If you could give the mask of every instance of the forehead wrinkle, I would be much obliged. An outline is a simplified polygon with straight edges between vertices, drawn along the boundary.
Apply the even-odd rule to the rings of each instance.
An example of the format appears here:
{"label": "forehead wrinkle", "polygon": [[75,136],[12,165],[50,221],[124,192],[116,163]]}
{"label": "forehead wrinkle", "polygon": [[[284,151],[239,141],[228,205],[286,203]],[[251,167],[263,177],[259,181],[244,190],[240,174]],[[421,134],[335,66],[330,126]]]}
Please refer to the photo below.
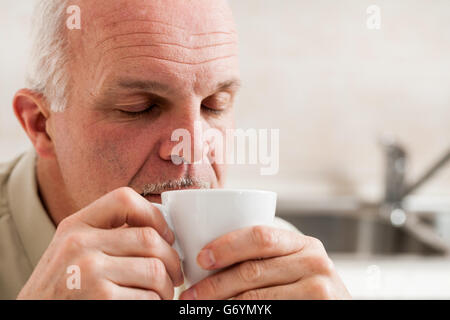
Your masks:
{"label": "forehead wrinkle", "polygon": [[[102,45],[111,40],[115,40],[116,41],[128,36],[136,35],[137,36],[150,36],[153,38],[161,38],[161,41],[166,41],[168,44],[170,40],[176,38],[185,40],[187,42],[207,42],[207,38],[209,38],[216,35],[215,40],[219,39],[222,41],[237,42],[237,33],[233,32],[219,31],[204,32],[196,34],[191,34],[184,30],[181,32],[173,33],[161,32],[160,30],[156,31],[151,31],[153,22],[147,20],[145,21],[139,21],[141,22],[138,26],[135,24],[130,27],[125,29],[132,29],[125,32],[121,31],[121,33],[113,34],[114,30],[112,30],[110,35],[106,35],[104,39],[99,40],[93,48],[97,48]],[[147,23],[151,24],[147,27],[145,27],[146,22]],[[111,28],[107,28],[107,30],[111,30]]]}
{"label": "forehead wrinkle", "polygon": [[[184,49],[193,50],[205,49],[214,47],[218,47],[228,45],[233,45],[237,43],[235,42],[228,42],[216,43],[208,45],[191,46],[183,45],[178,43],[164,42],[157,42],[153,44],[139,45],[121,46],[110,49],[108,50],[110,50],[133,47],[144,47],[151,46],[149,47],[155,46],[159,47],[168,46],[172,46],[179,47]],[[106,50],[105,53],[107,52]]]}
{"label": "forehead wrinkle", "polygon": [[232,55],[227,55],[215,58],[207,59],[202,61],[196,62],[192,62],[180,61],[172,59],[164,58],[156,56],[146,55],[140,55],[128,56],[120,58],[116,60],[105,66],[106,67],[119,61],[122,61],[127,59],[140,58],[145,58],[158,60],[166,62],[169,62],[178,64],[192,66],[196,66],[213,62],[232,58],[237,57],[237,54],[230,54]]}
{"label": "forehead wrinkle", "polygon": [[130,19],[128,20],[122,20],[114,22],[113,22],[103,25],[103,27],[108,28],[112,26],[114,26],[115,27],[121,25],[119,24],[134,22],[148,22],[156,24],[159,24],[163,26],[177,29],[180,31],[184,32],[188,31],[184,28],[179,26],[173,25],[169,23],[161,21],[149,19]]}
{"label": "forehead wrinkle", "polygon": [[127,20],[121,20],[116,22],[112,22],[108,24],[103,25],[104,28],[116,27],[120,25],[120,24],[129,23],[141,22],[148,23],[160,24],[166,27],[178,29],[178,31],[185,33],[187,33],[192,36],[201,36],[207,34],[216,33],[232,35],[237,33],[235,29],[231,29],[228,31],[219,30],[215,31],[193,33],[188,31],[188,29],[168,23],[161,21],[149,19],[131,19]]}
{"label": "forehead wrinkle", "polygon": [[100,59],[107,54],[112,52],[113,51],[122,49],[133,48],[141,48],[164,47],[177,47],[182,49],[194,51],[194,50],[198,50],[215,48],[223,46],[232,45],[236,44],[233,42],[225,42],[227,43],[222,43],[200,46],[195,46],[191,47],[176,43],[160,43],[141,45],[128,45],[115,47],[108,49],[104,51],[102,56]]}
{"label": "forehead wrinkle", "polygon": [[[228,5],[224,2],[197,1],[187,4],[182,1],[150,1],[129,0],[125,1],[118,1],[111,2],[113,9],[105,12],[103,7],[92,6],[93,11],[90,21],[93,23],[85,25],[89,29],[89,25],[96,29],[89,33],[104,37],[96,43],[96,47],[108,40],[113,39],[122,34],[127,33],[145,32],[149,35],[170,35],[180,37],[184,37],[186,39],[215,34],[220,35],[237,36],[234,21]],[[110,34],[114,32],[118,34]]]}
{"label": "forehead wrinkle", "polygon": [[[98,77],[102,72],[113,64],[122,60],[142,57],[143,58],[151,58],[162,61],[194,66],[222,59],[237,57],[238,53],[237,49],[238,45],[237,42],[226,41],[212,44],[194,46],[190,47],[176,42],[163,42],[155,41],[155,43],[147,46],[148,48],[144,46],[135,45],[125,46],[118,46],[107,49],[99,53],[92,54],[91,57],[98,56],[97,60],[95,64],[95,78],[99,79]],[[193,56],[194,60],[173,58],[175,52],[168,49],[171,44],[173,48],[178,48],[178,56],[187,56],[181,52],[185,50],[194,51],[188,56]],[[131,48],[122,57],[109,54],[109,51],[118,50],[122,47],[122,49]],[[211,51],[213,56],[218,53],[213,50],[219,46],[223,46],[227,51],[220,50],[221,51],[219,56],[211,57]],[[210,57],[201,57],[201,55],[193,54],[196,50],[200,52],[206,50]],[[121,41],[121,43],[135,43],[136,40],[128,37]],[[152,47],[154,48],[153,52],[142,54],[144,50],[148,52]],[[145,37],[144,41],[152,42],[152,39]],[[157,46],[163,48],[163,51],[158,51]],[[109,62],[108,56],[113,60]],[[224,41],[219,35],[220,41]],[[134,54],[129,51],[135,51]],[[137,35],[135,34],[131,34],[130,36]],[[138,36],[146,36],[140,34]],[[134,46],[136,50],[132,50]]]}
{"label": "forehead wrinkle", "polygon": [[108,68],[111,64],[108,60],[118,61],[134,57],[149,57],[161,60],[190,65],[197,65],[224,58],[237,56],[238,52],[238,45],[237,41],[230,41],[224,40],[220,37],[210,37],[210,38],[203,36],[205,42],[201,42],[197,44],[186,44],[180,39],[172,39],[172,41],[163,41],[140,34],[132,33],[123,38],[121,41],[115,41],[110,48],[106,47],[97,56],[96,66],[106,65]]}
{"label": "forehead wrinkle", "polygon": [[[116,20],[108,23],[103,24],[103,28],[104,27],[116,26],[122,23],[140,21],[149,21],[174,28],[184,31],[185,30],[183,27],[170,24],[166,22],[158,20],[144,19],[126,19],[128,18],[123,19],[124,16],[131,16],[125,12],[123,8],[122,9],[118,9],[107,13],[103,16],[98,17],[98,20],[105,20],[109,19]],[[148,6],[140,6],[147,9],[149,8],[153,8],[153,7],[146,5]],[[145,14],[141,14],[142,17]]]}
{"label": "forehead wrinkle", "polygon": [[[156,32],[130,32],[126,33],[109,36],[102,40],[97,43],[94,48],[98,48],[99,46],[104,45],[106,41],[113,40],[117,40],[118,38],[125,37],[131,35],[169,35],[164,33]],[[221,32],[206,32],[208,33],[194,34],[190,36],[198,36],[217,35],[221,34],[223,35],[227,35],[231,33]],[[224,44],[238,43],[236,42],[238,41],[232,41],[223,43]],[[174,44],[175,46],[175,43],[171,43],[167,42],[167,43],[162,42],[159,44]],[[200,48],[198,47],[190,47],[193,49]],[[184,47],[188,48],[188,45]],[[207,47],[206,45],[203,47]]]}
{"label": "forehead wrinkle", "polygon": [[[186,7],[181,12],[179,7],[174,6],[176,14],[172,15],[168,13],[174,13],[173,11],[167,10],[167,6],[171,6],[171,2],[162,7],[145,3],[133,6],[132,8],[128,7],[121,7],[105,13],[98,17],[100,21],[109,19],[113,22],[106,22],[103,27],[115,26],[125,22],[144,21],[151,21],[158,24],[172,28],[176,28],[180,31],[188,31],[186,27],[158,19],[155,17],[162,17],[161,13],[165,13],[165,18],[174,21],[187,21],[179,18],[186,17],[188,23],[191,24],[192,20],[186,12]],[[234,22],[231,13],[228,9],[228,15],[224,14],[223,8],[214,8],[214,11],[208,10],[206,18],[210,18],[208,22],[212,22],[216,23],[216,21],[227,22],[229,31],[219,30],[216,32],[236,33]],[[197,8],[196,15],[199,13],[205,13],[203,7]],[[197,28],[205,26],[205,19],[203,19],[201,24],[195,24]],[[205,31],[198,31],[191,34],[195,35],[200,35]],[[136,18],[130,19],[129,17],[133,16]],[[132,9],[131,12],[126,9]]]}
{"label": "forehead wrinkle", "polygon": [[130,32],[121,34],[115,35],[113,35],[109,36],[102,40],[98,42],[97,43],[94,47],[95,48],[97,48],[102,45],[106,42],[110,40],[117,40],[117,38],[123,37],[135,34],[136,35],[165,35],[165,33],[155,32]]}
{"label": "forehead wrinkle", "polygon": [[[237,41],[237,34],[230,34],[226,32],[215,31],[202,33],[195,36],[190,35],[186,32],[182,32],[174,34],[169,34],[158,32],[152,30],[144,31],[143,25],[133,25],[133,31],[114,35],[109,34],[95,45],[96,50],[100,46],[105,48],[99,53],[95,53],[97,56],[96,66],[112,51],[122,49],[150,50],[153,48],[156,52],[158,47],[163,49],[155,54],[151,52],[150,56],[181,62],[187,62],[195,64],[201,63],[218,57],[209,58],[193,57],[191,53],[182,52],[180,49],[189,50],[208,50],[195,54],[212,55],[216,55],[218,47],[222,46],[226,53],[222,52],[221,56],[228,56],[232,53],[237,53],[238,42]],[[184,61],[187,59],[170,59],[174,55],[185,57],[191,57],[190,61]]]}

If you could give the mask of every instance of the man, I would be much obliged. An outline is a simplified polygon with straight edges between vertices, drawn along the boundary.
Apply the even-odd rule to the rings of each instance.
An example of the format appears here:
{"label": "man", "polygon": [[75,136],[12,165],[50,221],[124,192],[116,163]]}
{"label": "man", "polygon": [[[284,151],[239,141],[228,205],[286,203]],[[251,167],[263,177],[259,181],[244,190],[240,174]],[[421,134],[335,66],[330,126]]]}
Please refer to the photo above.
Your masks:
{"label": "man", "polygon": [[[181,291],[180,299],[321,299],[348,298],[349,294],[336,272],[320,241],[283,227],[282,221],[273,227],[256,227],[239,230],[214,240],[198,254],[198,263],[206,269],[225,268],[189,288],[182,288],[183,276],[178,255],[172,247],[174,236],[158,210],[149,202],[160,202],[160,192],[172,189],[211,187],[223,187],[226,168],[224,164],[205,161],[193,165],[191,160],[177,166],[172,160],[172,150],[176,142],[171,141],[171,133],[180,127],[192,132],[197,121],[204,129],[215,128],[223,132],[233,126],[233,101],[239,85],[239,73],[237,53],[237,35],[230,10],[225,0],[114,0],[44,1],[40,2],[37,14],[34,65],[31,69],[28,89],[18,91],[13,102],[15,113],[35,149],[0,168],[0,254],[2,262],[0,273],[2,298],[42,299],[173,299],[176,288]],[[77,6],[82,17],[80,29],[66,28],[68,6]],[[81,277],[80,289],[70,289],[67,283],[69,266],[78,266]],[[194,140],[191,147],[202,146],[208,142]],[[201,159],[210,156],[202,152]]]}

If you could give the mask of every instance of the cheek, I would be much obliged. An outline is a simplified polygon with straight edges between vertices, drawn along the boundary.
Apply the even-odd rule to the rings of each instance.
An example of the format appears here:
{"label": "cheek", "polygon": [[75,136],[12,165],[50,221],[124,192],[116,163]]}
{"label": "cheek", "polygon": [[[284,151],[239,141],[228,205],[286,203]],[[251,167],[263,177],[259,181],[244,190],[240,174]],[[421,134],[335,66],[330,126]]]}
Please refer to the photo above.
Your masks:
{"label": "cheek", "polygon": [[76,192],[85,192],[85,198],[95,199],[102,195],[119,187],[127,185],[148,157],[154,147],[155,142],[145,134],[144,130],[130,124],[124,124],[99,122],[85,126],[81,120],[76,124],[72,121],[60,121],[57,127],[57,141],[55,141],[55,147],[63,176],[69,188]]}
{"label": "cheek", "polygon": [[103,172],[110,180],[114,182],[115,187],[126,185],[144,163],[154,148],[155,142],[148,138],[142,131],[130,126],[116,125],[106,125],[91,130],[85,133],[85,139],[90,146],[89,151],[91,159],[99,171]]}

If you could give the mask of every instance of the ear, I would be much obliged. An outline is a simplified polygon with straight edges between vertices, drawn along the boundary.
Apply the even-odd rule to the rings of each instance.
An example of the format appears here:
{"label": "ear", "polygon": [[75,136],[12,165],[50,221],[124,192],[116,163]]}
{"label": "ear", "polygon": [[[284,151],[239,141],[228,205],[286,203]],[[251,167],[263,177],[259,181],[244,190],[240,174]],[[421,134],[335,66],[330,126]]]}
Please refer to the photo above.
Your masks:
{"label": "ear", "polygon": [[53,142],[51,136],[50,123],[49,119],[51,114],[45,98],[40,94],[28,89],[21,89],[16,94],[13,101],[13,106],[15,114],[24,130],[30,139],[38,155],[43,158],[51,158],[55,157]]}

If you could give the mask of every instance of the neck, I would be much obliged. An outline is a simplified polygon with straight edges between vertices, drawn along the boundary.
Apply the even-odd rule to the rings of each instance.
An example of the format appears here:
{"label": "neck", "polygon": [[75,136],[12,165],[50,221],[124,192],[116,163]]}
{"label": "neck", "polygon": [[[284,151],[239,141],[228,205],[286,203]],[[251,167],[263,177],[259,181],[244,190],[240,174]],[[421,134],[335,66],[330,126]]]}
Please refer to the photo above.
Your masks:
{"label": "neck", "polygon": [[77,211],[76,207],[67,190],[66,186],[62,177],[60,169],[56,159],[46,159],[38,156],[36,166],[37,174],[37,182],[40,199],[49,216],[56,226],[65,218]]}

